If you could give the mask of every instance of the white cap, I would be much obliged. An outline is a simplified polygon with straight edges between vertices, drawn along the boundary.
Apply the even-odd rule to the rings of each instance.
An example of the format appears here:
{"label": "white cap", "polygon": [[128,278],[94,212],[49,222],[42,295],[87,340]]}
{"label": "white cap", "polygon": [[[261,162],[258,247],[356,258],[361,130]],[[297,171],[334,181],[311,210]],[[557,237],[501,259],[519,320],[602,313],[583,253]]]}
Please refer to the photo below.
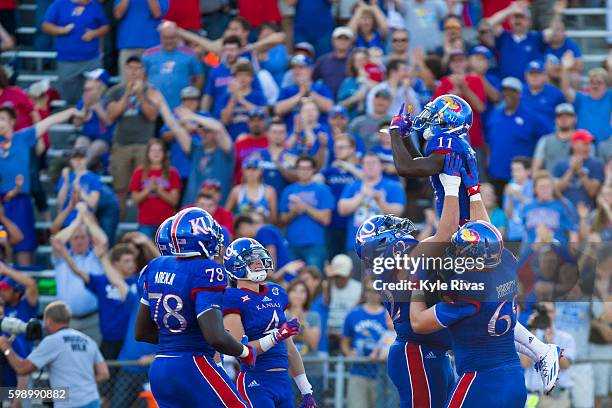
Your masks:
{"label": "white cap", "polygon": [[337,276],[346,278],[351,276],[353,267],[353,262],[351,258],[347,255],[343,254],[338,254],[333,258],[329,267],[329,272],[330,277]]}
{"label": "white cap", "polygon": [[523,88],[523,86],[520,80],[514,77],[507,77],[502,80],[501,84],[502,88],[506,88],[514,90],[520,93],[522,92]]}
{"label": "white cap", "polygon": [[29,95],[34,98],[37,98],[43,95],[50,87],[49,81],[47,80],[41,80],[30,85],[28,92]]}
{"label": "white cap", "polygon": [[354,39],[354,34],[352,30],[349,27],[345,26],[340,26],[336,28],[335,28],[332,34],[332,38],[335,38],[341,36],[346,36],[350,39]]}

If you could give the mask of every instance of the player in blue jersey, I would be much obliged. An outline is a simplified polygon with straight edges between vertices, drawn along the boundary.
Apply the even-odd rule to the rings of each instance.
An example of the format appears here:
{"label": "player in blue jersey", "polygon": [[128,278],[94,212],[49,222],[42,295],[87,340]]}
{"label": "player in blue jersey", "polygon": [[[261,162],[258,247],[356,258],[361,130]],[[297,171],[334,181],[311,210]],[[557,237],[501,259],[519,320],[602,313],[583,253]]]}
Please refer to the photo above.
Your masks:
{"label": "player in blue jersey", "polygon": [[242,400],[235,386],[222,368],[216,365],[213,357],[216,351],[241,358],[243,363],[254,366],[256,353],[253,347],[239,343],[224,330],[221,309],[224,291],[227,285],[227,276],[223,267],[214,260],[222,246],[223,239],[220,227],[205,210],[191,207],[183,210],[176,214],[170,226],[170,247],[172,256],[163,256],[155,259],[142,271],[143,293],[135,327],[136,340],[157,344],[156,357],[150,369],[149,376],[152,392],[160,408],[189,407],[233,407],[248,408],[247,404]]}
{"label": "player in blue jersey", "polygon": [[[475,158],[475,153],[469,143],[467,133],[472,124],[473,117],[472,110],[465,100],[455,95],[448,94],[440,96],[426,105],[421,113],[413,120],[409,114],[404,114],[403,104],[399,113],[392,119],[389,129],[391,137],[394,162],[398,175],[405,177],[430,177],[435,196],[437,211],[441,214],[444,197],[444,189],[439,179],[444,163],[444,157],[449,153],[453,152],[459,155],[465,164],[471,158]],[[469,195],[478,194],[478,190],[459,189],[460,216],[462,220],[469,219]],[[424,158],[414,141],[421,134],[426,141]]]}
{"label": "player in blue jersey", "polygon": [[170,229],[175,216],[172,216],[163,221],[158,228],[156,232],[155,238],[155,242],[157,246],[161,256],[171,256],[170,239]]}
{"label": "player in blue jersey", "polygon": [[[424,335],[415,333],[410,325],[409,304],[410,294],[404,291],[381,290],[381,295],[384,305],[392,319],[397,336],[395,342],[390,348],[388,358],[388,374],[396,387],[400,396],[400,408],[442,408],[454,384],[455,377],[447,353],[451,348],[450,334],[444,330],[432,334]],[[418,242],[413,236],[414,227],[409,220],[387,215],[376,215],[363,222],[356,234],[355,250],[367,268],[372,268],[376,257],[392,258],[409,254]],[[392,268],[380,273],[376,270],[376,278],[386,282],[397,282],[408,277],[405,271]],[[439,299],[433,295],[427,302],[431,305],[435,304]]]}
{"label": "player in blue jersey", "polygon": [[223,301],[224,324],[227,330],[236,338],[248,337],[250,345],[257,350],[258,356],[256,364],[252,367],[242,363],[238,381],[238,391],[251,408],[269,408],[294,407],[290,374],[303,396],[301,407],[314,408],[316,404],[312,396],[312,387],[306,377],[301,357],[291,337],[299,333],[299,323],[296,318],[287,322],[284,312],[288,304],[288,295],[282,287],[273,283],[263,283],[269,273],[274,271],[273,261],[267,250],[256,240],[249,238],[241,238],[232,242],[225,251],[224,264],[229,275],[236,280],[237,287],[226,289]]}

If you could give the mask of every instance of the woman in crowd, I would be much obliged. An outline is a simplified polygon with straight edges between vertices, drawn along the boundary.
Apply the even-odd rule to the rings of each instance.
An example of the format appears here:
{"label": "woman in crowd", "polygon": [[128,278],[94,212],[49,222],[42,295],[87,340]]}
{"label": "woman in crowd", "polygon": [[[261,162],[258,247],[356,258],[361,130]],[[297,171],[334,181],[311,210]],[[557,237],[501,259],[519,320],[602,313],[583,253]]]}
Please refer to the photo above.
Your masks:
{"label": "woman in crowd", "polygon": [[388,27],[385,16],[378,4],[368,5],[362,2],[359,2],[348,25],[356,35],[355,46],[369,48],[376,47],[381,49],[385,49],[385,39],[388,32]]}
{"label": "woman in crowd", "polygon": [[350,55],[347,64],[346,76],[339,89],[338,96],[338,102],[347,109],[350,118],[352,119],[364,113],[365,111],[365,100],[368,92],[374,83],[370,80],[364,66],[368,63],[368,52],[363,48],[354,48]]}

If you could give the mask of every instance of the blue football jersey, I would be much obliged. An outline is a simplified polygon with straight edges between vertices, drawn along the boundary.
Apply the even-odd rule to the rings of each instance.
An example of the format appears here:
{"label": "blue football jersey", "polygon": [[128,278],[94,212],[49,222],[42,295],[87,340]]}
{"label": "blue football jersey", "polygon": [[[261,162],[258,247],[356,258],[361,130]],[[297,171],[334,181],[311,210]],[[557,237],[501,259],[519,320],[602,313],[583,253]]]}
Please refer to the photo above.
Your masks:
{"label": "blue football jersey", "polygon": [[[467,161],[468,157],[475,157],[475,152],[468,142],[466,134],[460,135],[444,133],[440,135],[432,137],[427,143],[425,149],[425,157],[434,154],[448,154],[454,152],[459,154],[463,160],[464,166],[467,165]],[[445,194],[443,186],[437,174],[430,177],[430,178],[435,195],[437,211],[441,216]],[[470,202],[465,186],[462,182],[459,192],[460,219],[465,220],[470,219],[469,206]]]}
{"label": "blue football jersey", "polygon": [[[245,334],[249,341],[258,340],[281,326],[286,320],[284,312],[288,304],[288,297],[286,292],[281,286],[271,283],[262,284],[260,294],[246,289],[227,288],[223,298],[223,311],[224,315],[235,313],[240,314]],[[283,368],[288,369],[288,355],[284,341],[277,344],[264,353],[258,354],[255,366],[251,369],[242,363],[241,371],[263,371],[274,368]]]}
{"label": "blue football jersey", "polygon": [[149,306],[151,317],[158,327],[159,333],[159,340],[157,354],[168,355],[205,355],[211,357],[215,354],[215,349],[205,341],[197,321],[198,317],[203,313],[213,308],[221,310],[223,293],[227,285],[227,276],[224,268],[214,260],[200,258],[182,259],[166,256],[153,259],[142,272],[139,280],[142,293],[141,303]]}
{"label": "blue football jersey", "polygon": [[[451,349],[451,339],[449,331],[445,329],[431,334],[418,334],[413,331],[410,321],[410,293],[406,291],[382,291],[381,295],[384,305],[393,321],[398,340],[426,345],[433,347],[438,347],[444,349]],[[401,237],[395,240],[385,251],[384,258],[407,255],[409,251],[410,246],[405,244],[410,239]],[[381,279],[385,282],[393,282],[397,281],[397,271],[386,271],[380,276],[374,279]],[[427,291],[426,298],[428,307],[436,304],[439,300],[437,296]],[[416,273],[408,277],[409,279],[416,280]]]}
{"label": "blue football jersey", "polygon": [[[456,287],[449,295],[452,301],[435,304],[435,313],[438,321],[449,329],[452,337],[456,368],[458,374],[504,366],[520,365],[514,344],[514,329],[517,319],[516,307],[517,279],[517,262],[511,252],[504,248],[501,265],[491,270],[483,272],[466,272],[462,274],[455,274],[451,279],[450,284],[461,282],[463,287]],[[473,286],[467,289],[467,283]]]}

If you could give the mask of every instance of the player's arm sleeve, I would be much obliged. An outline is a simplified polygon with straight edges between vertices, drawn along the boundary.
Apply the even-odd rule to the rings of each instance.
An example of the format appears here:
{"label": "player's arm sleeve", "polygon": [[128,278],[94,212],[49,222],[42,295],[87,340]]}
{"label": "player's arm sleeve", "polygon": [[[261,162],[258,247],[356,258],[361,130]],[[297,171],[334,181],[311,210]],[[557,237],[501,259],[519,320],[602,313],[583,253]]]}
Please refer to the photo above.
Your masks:
{"label": "player's arm sleeve", "polygon": [[60,336],[50,336],[42,339],[40,343],[30,354],[27,358],[33,365],[40,369],[46,366],[57,358],[61,351],[60,342],[63,341]]}
{"label": "player's arm sleeve", "polygon": [[198,318],[203,314],[209,310],[214,309],[221,310],[223,303],[223,290],[207,290],[210,288],[202,288],[203,290],[198,291],[194,294],[195,298],[195,306],[196,314]]}
{"label": "player's arm sleeve", "polygon": [[138,280],[137,287],[138,293],[140,297],[140,303],[146,306],[149,306],[148,290],[147,285],[147,265],[141,271]]}
{"label": "player's arm sleeve", "polygon": [[240,305],[240,300],[233,291],[226,291],[223,297],[222,308],[223,315],[234,314],[241,314]]}
{"label": "player's arm sleeve", "polygon": [[477,313],[480,308],[480,304],[475,301],[454,301],[450,302],[445,302],[434,304],[434,314],[440,325],[444,327],[448,327],[464,319]]}

